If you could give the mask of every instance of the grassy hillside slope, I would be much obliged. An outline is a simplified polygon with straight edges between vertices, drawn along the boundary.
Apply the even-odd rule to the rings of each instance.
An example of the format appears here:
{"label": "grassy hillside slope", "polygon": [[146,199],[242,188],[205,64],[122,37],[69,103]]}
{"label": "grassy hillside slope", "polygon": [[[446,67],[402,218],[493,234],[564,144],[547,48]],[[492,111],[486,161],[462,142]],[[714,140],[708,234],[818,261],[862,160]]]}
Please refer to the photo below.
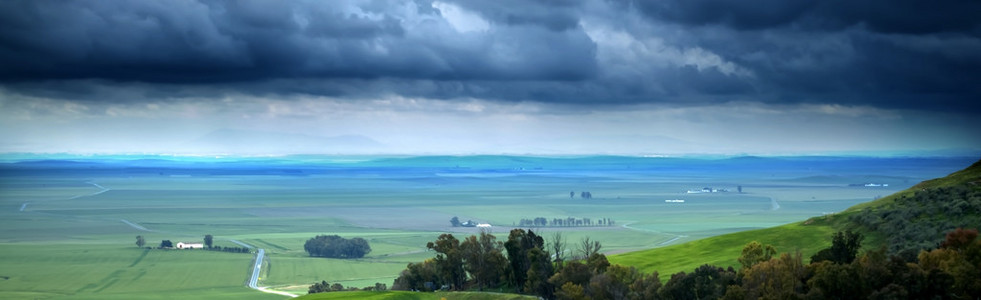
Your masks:
{"label": "grassy hillside slope", "polygon": [[900,197],[913,195],[919,190],[981,183],[981,160],[967,168],[944,177],[925,181],[905,190],[872,202],[860,204],[848,209],[841,213],[812,218],[804,221],[764,229],[740,232],[713,237],[682,244],[609,256],[610,263],[632,266],[644,272],[659,272],[662,280],[666,280],[670,275],[681,271],[690,272],[699,265],[708,264],[725,267],[730,266],[739,267],[737,260],[745,244],[754,241],[773,245],[779,252],[792,252],[800,249],[805,258],[830,245],[831,236],[834,232],[844,230],[854,230],[862,232],[866,237],[864,249],[883,247],[885,241],[881,233],[870,231],[849,220],[850,216],[868,208],[873,210],[892,204]]}

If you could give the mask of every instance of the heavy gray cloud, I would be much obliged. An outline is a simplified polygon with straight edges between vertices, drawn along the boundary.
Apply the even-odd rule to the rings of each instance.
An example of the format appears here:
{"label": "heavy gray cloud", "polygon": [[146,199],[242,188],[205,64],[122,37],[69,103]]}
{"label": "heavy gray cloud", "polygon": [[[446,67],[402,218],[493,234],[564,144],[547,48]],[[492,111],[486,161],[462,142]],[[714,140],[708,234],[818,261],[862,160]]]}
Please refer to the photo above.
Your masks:
{"label": "heavy gray cloud", "polygon": [[68,99],[116,100],[184,98],[235,91],[256,95],[310,94],[358,100],[390,95],[450,100],[476,98],[497,101],[523,101],[598,106],[655,103],[682,105],[752,101],[777,104],[782,103],[865,105],[887,108],[943,110],[979,114],[981,100],[981,22],[981,4],[975,1],[726,1],[722,0],[666,1],[392,1],[7,1],[0,4],[0,85],[12,93]]}

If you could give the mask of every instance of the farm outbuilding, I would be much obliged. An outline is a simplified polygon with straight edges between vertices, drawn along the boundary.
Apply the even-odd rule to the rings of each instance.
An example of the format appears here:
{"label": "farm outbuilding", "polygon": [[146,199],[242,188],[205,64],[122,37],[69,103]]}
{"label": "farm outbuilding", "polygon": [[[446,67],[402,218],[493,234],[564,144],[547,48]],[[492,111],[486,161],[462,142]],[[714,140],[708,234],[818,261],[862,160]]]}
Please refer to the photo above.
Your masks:
{"label": "farm outbuilding", "polygon": [[176,244],[176,248],[179,249],[193,249],[197,248],[199,249],[204,248],[204,245],[200,243],[186,243],[180,242]]}

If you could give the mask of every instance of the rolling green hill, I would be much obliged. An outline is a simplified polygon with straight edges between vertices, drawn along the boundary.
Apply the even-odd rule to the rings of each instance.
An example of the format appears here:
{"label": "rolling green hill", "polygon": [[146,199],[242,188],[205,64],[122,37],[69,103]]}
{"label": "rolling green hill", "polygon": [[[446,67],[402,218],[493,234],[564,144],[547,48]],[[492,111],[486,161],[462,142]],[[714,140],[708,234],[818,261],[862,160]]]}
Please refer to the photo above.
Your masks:
{"label": "rolling green hill", "polygon": [[[747,243],[754,241],[772,245],[780,252],[801,251],[804,257],[809,257],[818,251],[830,246],[831,235],[836,231],[851,230],[863,233],[866,237],[863,248],[871,249],[887,246],[890,240],[884,237],[893,232],[884,232],[885,225],[878,229],[868,225],[883,221],[896,210],[909,211],[904,205],[916,205],[918,210],[928,207],[938,207],[946,205],[954,200],[963,201],[952,197],[969,198],[966,204],[969,214],[960,216],[961,224],[955,224],[945,220],[946,215],[932,216],[917,212],[912,213],[913,217],[904,221],[913,222],[929,222],[932,227],[940,218],[945,228],[981,224],[977,196],[981,191],[981,160],[967,168],[944,177],[925,181],[908,189],[874,201],[857,205],[840,213],[817,217],[803,221],[770,228],[733,233],[694,241],[682,244],[609,256],[610,263],[632,266],[643,272],[659,272],[663,281],[672,274],[683,271],[689,272],[700,265],[707,264],[722,266],[740,266],[736,260]],[[930,194],[940,194],[941,201],[929,200]],[[950,207],[945,210],[963,210],[964,206]],[[929,198],[918,203],[911,199]],[[943,237],[941,232],[934,237],[938,239]],[[936,212],[945,211],[938,208]]]}

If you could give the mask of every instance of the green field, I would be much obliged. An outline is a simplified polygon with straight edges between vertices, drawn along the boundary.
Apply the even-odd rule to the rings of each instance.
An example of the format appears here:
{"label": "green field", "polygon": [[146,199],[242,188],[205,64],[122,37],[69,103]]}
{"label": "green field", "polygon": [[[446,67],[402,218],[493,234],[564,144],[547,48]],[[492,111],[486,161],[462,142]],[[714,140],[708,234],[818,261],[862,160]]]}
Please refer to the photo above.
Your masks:
{"label": "green field", "polygon": [[[245,288],[254,256],[250,254],[152,249],[148,251],[135,247],[135,235],[143,235],[150,247],[166,240],[200,243],[204,235],[213,234],[217,246],[239,247],[233,240],[265,249],[266,256],[258,285],[303,295],[309,285],[323,280],[355,287],[373,286],[377,282],[389,285],[407,264],[433,257],[424,245],[446,231],[462,237],[478,232],[475,228],[454,228],[448,223],[452,216],[493,224],[492,232],[503,241],[514,223],[523,218],[613,218],[615,227],[532,228],[547,238],[560,232],[574,252],[576,242],[587,237],[601,242],[608,254],[657,248],[657,256],[638,252],[611,256],[611,261],[665,274],[686,270],[694,261],[722,265],[733,264],[742,247],[731,244],[736,239],[750,238],[775,245],[782,253],[800,247],[806,255],[827,244],[832,231],[826,227],[789,223],[833,212],[895,192],[936,174],[952,171],[956,161],[919,171],[893,162],[854,170],[814,170],[789,168],[712,172],[682,168],[687,165],[650,166],[638,171],[600,158],[575,162],[600,164],[601,170],[566,170],[565,160],[545,161],[554,171],[529,174],[510,166],[484,172],[458,171],[461,160],[444,162],[448,167],[429,166],[378,170],[391,162],[372,163],[362,167],[330,166],[310,172],[295,165],[262,166],[253,174],[229,167],[198,169],[101,166],[40,168],[0,165],[0,299],[75,299],[192,298],[281,299],[285,297]],[[302,243],[319,233],[366,238],[374,250],[364,258],[347,260],[307,257]],[[745,193],[686,194],[687,190],[708,186],[734,189],[738,185],[745,186]],[[848,187],[847,183],[873,181],[890,183],[890,187]],[[594,199],[569,198],[569,191],[591,191]],[[732,241],[699,239],[737,232]],[[791,231],[797,240],[770,238]],[[276,175],[267,174],[266,168],[288,168]],[[664,199],[686,199],[684,204],[670,204]],[[484,162],[492,167],[502,162]]]}
{"label": "green field", "polygon": [[321,293],[304,296],[296,299],[309,300],[334,300],[338,299],[393,300],[439,300],[443,299],[450,300],[519,300],[523,299],[528,300],[537,299],[537,297],[511,294],[489,293],[463,292],[446,292],[424,293],[393,291],[387,292],[337,292]]}

